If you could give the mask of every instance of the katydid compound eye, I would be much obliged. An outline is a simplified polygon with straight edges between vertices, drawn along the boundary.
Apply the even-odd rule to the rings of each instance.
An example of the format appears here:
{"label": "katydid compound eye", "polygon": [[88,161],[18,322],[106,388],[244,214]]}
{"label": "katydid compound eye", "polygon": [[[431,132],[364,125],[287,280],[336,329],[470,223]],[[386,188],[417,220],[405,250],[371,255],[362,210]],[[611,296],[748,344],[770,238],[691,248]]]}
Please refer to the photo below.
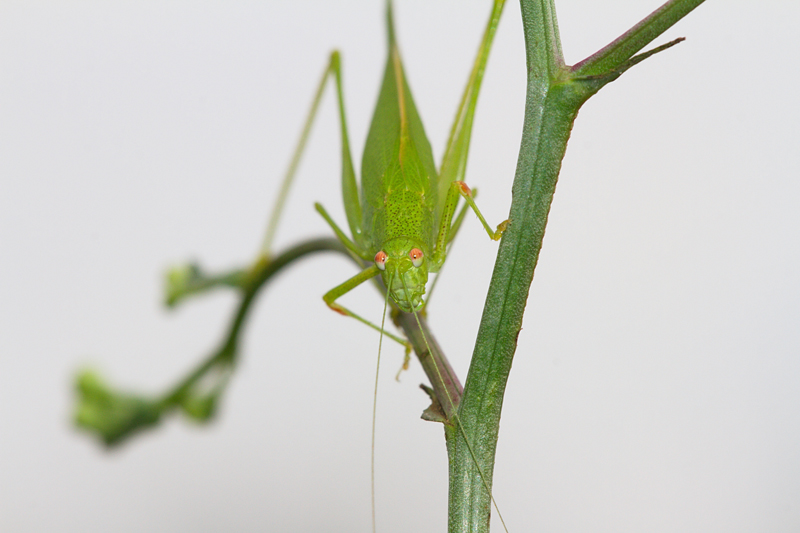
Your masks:
{"label": "katydid compound eye", "polygon": [[421,266],[423,261],[423,252],[417,248],[413,248],[409,253],[409,257],[412,261],[412,265],[417,268]]}
{"label": "katydid compound eye", "polygon": [[386,253],[380,250],[375,256],[374,260],[376,265],[381,271],[385,270],[385,265],[388,257]]}

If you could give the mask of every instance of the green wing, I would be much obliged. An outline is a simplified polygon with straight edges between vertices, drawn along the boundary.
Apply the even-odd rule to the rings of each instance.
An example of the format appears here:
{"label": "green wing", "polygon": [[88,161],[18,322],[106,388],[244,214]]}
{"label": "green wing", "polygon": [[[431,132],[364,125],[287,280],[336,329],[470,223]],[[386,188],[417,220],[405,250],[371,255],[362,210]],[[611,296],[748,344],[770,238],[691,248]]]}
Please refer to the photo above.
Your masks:
{"label": "green wing", "polygon": [[389,38],[389,51],[380,93],[369,131],[362,161],[362,179],[361,184],[364,232],[380,233],[379,221],[384,199],[389,191],[406,190],[420,193],[424,203],[431,211],[435,210],[438,202],[437,186],[438,176],[429,143],[406,80],[394,34],[392,11],[390,4],[387,8],[387,22]]}

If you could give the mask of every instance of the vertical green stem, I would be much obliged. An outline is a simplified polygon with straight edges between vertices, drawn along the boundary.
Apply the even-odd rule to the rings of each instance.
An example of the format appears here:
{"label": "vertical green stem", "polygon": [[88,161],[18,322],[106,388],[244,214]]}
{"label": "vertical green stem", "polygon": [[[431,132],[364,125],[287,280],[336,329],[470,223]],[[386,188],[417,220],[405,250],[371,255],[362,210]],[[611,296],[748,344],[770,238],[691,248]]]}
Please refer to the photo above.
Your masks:
{"label": "vertical green stem", "polygon": [[528,75],[524,126],[512,195],[509,224],[501,242],[457,419],[464,427],[464,433],[447,428],[450,465],[449,529],[450,533],[473,532],[488,533],[492,499],[486,486],[491,487],[503,397],[514,354],[531,283],[544,236],[546,224],[567,142],[579,109],[588,98],[631,66],[653,54],[631,57],[639,50],[699,4],[701,0],[674,0],[664,5],[624,36],[605,48],[597,58],[603,68],[598,71],[592,59],[582,63],[592,74],[567,68],[562,59],[553,0],[521,0]]}
{"label": "vertical green stem", "polygon": [[[514,186],[509,226],[501,243],[459,412],[473,450],[480,460],[484,478],[491,483],[503,396],[517,342],[530,286],[538,257],[562,159],[575,115],[580,104],[580,92],[572,89],[543,91],[544,99],[537,83],[529,85],[524,134]],[[490,500],[479,471],[463,438],[457,433],[454,438],[451,466],[451,531],[488,531]]]}

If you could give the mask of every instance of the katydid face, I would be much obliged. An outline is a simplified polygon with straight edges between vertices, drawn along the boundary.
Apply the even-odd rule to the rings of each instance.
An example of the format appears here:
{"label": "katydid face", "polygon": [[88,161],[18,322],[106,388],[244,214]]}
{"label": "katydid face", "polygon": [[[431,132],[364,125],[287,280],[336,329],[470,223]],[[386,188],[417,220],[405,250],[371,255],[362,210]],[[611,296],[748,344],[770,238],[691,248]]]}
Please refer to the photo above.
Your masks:
{"label": "katydid face", "polygon": [[428,270],[424,253],[420,247],[414,243],[412,239],[402,238],[395,238],[385,243],[383,249],[375,255],[375,264],[380,269],[383,281],[393,300],[402,311],[409,312],[420,311],[424,303],[423,298],[428,276]]}

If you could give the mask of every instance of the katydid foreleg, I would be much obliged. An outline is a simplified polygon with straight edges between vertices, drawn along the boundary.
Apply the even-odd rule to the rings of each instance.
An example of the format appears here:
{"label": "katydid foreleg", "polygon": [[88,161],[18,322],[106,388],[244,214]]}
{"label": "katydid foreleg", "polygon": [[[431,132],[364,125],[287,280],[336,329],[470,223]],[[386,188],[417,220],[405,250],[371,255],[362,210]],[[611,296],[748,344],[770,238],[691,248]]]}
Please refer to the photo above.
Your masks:
{"label": "katydid foreleg", "polygon": [[364,324],[376,330],[406,347],[409,354],[411,348],[409,343],[405,340],[384,330],[381,326],[376,325],[364,318],[335,302],[337,299],[352,290],[366,281],[375,277],[380,272],[377,266],[373,264],[348,280],[327,292],[323,297],[326,304],[333,310],[343,315],[352,317]]}

